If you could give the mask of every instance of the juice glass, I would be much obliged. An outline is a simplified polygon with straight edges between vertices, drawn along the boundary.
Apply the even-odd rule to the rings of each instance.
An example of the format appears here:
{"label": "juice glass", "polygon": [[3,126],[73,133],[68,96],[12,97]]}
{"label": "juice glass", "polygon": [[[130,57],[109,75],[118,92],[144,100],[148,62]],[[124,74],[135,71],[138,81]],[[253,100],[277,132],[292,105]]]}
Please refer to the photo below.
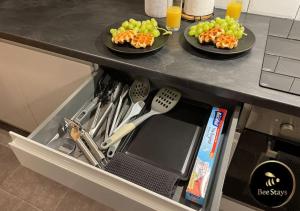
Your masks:
{"label": "juice glass", "polygon": [[182,0],[174,0],[172,1],[168,0],[167,14],[166,17],[166,28],[169,30],[174,31],[178,31],[180,27],[181,20],[182,4]]}
{"label": "juice glass", "polygon": [[227,8],[226,15],[231,17],[237,20],[238,20],[241,14],[242,8],[242,0],[230,0],[230,1],[227,6]]}

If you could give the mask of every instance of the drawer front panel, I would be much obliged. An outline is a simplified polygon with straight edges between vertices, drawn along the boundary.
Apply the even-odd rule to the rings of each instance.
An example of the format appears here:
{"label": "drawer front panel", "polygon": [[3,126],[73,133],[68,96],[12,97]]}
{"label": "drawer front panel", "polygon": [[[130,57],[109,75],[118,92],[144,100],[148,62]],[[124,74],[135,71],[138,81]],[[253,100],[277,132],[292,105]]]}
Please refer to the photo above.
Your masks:
{"label": "drawer front panel", "polygon": [[124,210],[124,207],[129,210],[169,210],[180,211],[187,210],[191,211],[193,210],[178,203],[132,183],[109,173],[91,166],[72,157],[56,151],[12,132],[10,134],[14,140],[9,144],[22,165],[35,171],[66,186],[90,197],[117,210]]}

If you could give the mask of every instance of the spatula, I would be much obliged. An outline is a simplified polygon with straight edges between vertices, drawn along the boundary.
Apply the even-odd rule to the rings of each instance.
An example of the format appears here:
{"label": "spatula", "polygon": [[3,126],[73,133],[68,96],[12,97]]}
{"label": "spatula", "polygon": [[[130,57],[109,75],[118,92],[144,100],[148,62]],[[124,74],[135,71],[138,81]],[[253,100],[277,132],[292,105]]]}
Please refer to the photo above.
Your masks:
{"label": "spatula", "polygon": [[144,121],[154,115],[161,114],[165,113],[171,110],[178,102],[181,97],[181,93],[173,89],[169,88],[161,88],[152,100],[151,109],[149,112],[134,120],[124,125],[118,130],[110,137],[108,139],[101,143],[101,147],[102,149],[106,149],[115,143],[133,130]]}

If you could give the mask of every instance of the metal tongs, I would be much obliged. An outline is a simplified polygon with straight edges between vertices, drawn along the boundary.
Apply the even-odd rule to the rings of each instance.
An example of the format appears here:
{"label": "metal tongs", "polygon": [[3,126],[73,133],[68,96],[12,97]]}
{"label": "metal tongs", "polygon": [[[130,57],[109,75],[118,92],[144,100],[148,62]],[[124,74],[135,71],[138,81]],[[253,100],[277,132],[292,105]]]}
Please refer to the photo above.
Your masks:
{"label": "metal tongs", "polygon": [[[114,82],[113,85],[112,89],[109,91],[108,92],[109,101],[105,109],[102,113],[101,111],[104,106],[100,105],[97,109],[95,118],[94,119],[91,127],[89,131],[90,136],[93,138],[96,136],[100,128],[103,124],[108,116],[116,100],[118,99],[122,89],[122,83],[120,82]],[[101,115],[100,115],[101,113],[103,114]],[[98,112],[98,116],[97,114]]]}
{"label": "metal tongs", "polygon": [[119,116],[123,102],[123,101],[125,98],[129,90],[129,88],[127,84],[125,84],[122,89],[122,91],[119,97],[115,113],[114,114],[113,121],[109,132],[109,136],[111,136],[118,123],[117,120]]}
{"label": "metal tongs", "polygon": [[98,87],[99,91],[98,98],[99,96],[99,101],[94,118],[92,123],[90,127],[90,129],[95,128],[98,121],[101,115],[101,109],[105,103],[107,103],[111,94],[112,91],[111,91],[113,84],[111,77],[109,75],[105,75],[103,79],[99,82],[99,86]]}

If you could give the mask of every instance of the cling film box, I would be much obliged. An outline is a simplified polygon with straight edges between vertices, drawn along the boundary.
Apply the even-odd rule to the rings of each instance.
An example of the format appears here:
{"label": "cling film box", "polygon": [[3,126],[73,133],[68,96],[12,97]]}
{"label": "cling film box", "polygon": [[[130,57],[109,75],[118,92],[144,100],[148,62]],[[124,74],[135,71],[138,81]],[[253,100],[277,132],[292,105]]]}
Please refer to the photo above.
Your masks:
{"label": "cling film box", "polygon": [[185,198],[198,204],[203,205],[207,189],[208,184],[210,179],[212,168],[216,157],[216,153],[222,139],[220,139],[221,134],[227,112],[227,110],[221,108],[213,107],[209,118],[199,150],[197,156],[190,179],[188,185],[185,196]]}

